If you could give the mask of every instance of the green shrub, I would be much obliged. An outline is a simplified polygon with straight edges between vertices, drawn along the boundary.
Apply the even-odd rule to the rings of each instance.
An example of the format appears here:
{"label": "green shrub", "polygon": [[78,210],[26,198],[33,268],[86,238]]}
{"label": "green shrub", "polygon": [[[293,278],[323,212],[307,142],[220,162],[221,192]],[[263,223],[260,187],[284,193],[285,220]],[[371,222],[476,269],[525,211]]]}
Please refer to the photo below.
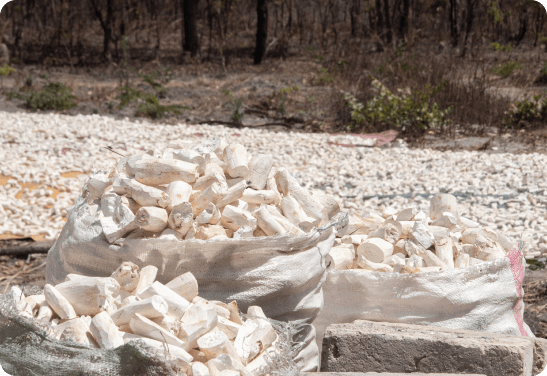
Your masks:
{"label": "green shrub", "polygon": [[224,90],[223,93],[225,95],[229,102],[226,107],[232,111],[232,112],[230,117],[231,121],[239,125],[242,125],[242,120],[244,116],[244,112],[241,109],[242,105],[242,101],[240,97],[236,99],[234,98],[229,90]]}
{"label": "green shrub", "polygon": [[326,84],[334,82],[334,78],[327,68],[321,68],[318,72],[318,80],[319,84]]}
{"label": "green shrub", "polygon": [[505,78],[507,78],[516,70],[522,70],[524,67],[518,62],[509,62],[502,65],[503,66],[493,68],[493,71],[495,74]]}
{"label": "green shrub", "polygon": [[445,117],[452,111],[452,107],[441,110],[439,104],[435,103],[431,103],[431,97],[444,88],[446,81],[435,87],[426,86],[425,91],[415,90],[411,93],[410,89],[400,90],[400,94],[396,95],[392,93],[383,85],[377,80],[373,80],[372,84],[378,92],[374,97],[365,104],[360,103],[355,97],[348,93],[344,95],[345,104],[350,110],[351,122],[347,129],[350,130],[357,128],[365,124],[369,124],[375,126],[393,126],[400,128],[404,131],[411,128],[425,129],[438,127],[446,124],[450,121]]}
{"label": "green shrub", "polygon": [[156,119],[160,119],[164,117],[166,113],[180,114],[182,109],[188,109],[187,107],[179,105],[169,105],[165,106],[160,104],[156,102],[144,102],[138,105],[135,116],[140,117],[148,117]]}
{"label": "green shrub", "polygon": [[283,116],[287,114],[286,103],[288,99],[288,96],[290,93],[299,91],[299,87],[298,86],[294,86],[292,87],[287,87],[283,88],[278,92],[274,92],[271,97],[270,95],[270,100],[278,100],[278,105],[276,111],[283,115]]}
{"label": "green shrub", "polygon": [[531,101],[527,98],[522,101],[517,102],[510,105],[510,109],[506,113],[504,117],[503,122],[506,127],[511,127],[520,125],[524,122],[531,123],[539,122],[547,120],[547,98],[544,98],[543,95],[535,95]]}
{"label": "green shrub", "polygon": [[0,76],[7,76],[13,72],[14,72],[17,70],[13,68],[6,64],[2,65],[4,66],[0,66]]}
{"label": "green shrub", "polygon": [[58,82],[50,83],[41,90],[37,91],[23,92],[12,92],[8,94],[8,98],[11,99],[16,98],[25,101],[25,106],[34,111],[38,109],[43,110],[56,110],[58,111],[67,110],[77,106],[77,104],[73,101],[78,99],[74,96],[71,89]]}
{"label": "green shrub", "polygon": [[510,52],[513,50],[513,46],[509,45],[511,44],[505,45],[503,45],[499,43],[495,42],[494,41],[491,45],[491,48],[496,51],[501,52]]}

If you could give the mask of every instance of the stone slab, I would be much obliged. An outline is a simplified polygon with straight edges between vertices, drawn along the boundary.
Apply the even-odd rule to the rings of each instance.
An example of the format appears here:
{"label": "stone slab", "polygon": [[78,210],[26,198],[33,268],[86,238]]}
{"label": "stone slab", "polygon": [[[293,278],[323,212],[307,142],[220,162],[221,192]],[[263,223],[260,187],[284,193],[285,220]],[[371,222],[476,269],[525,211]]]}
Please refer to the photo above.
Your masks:
{"label": "stone slab", "polygon": [[373,322],[360,320],[350,324],[335,324],[328,327],[323,342],[321,372],[377,372],[410,373],[420,372],[432,374],[446,373],[461,374],[483,374],[489,376],[532,376],[541,373],[546,367],[546,359],[547,340],[535,338],[497,334],[465,330],[458,330],[427,326]]}
{"label": "stone slab", "polygon": [[[343,372],[307,372],[305,373],[301,373],[300,376],[408,376],[408,373],[383,373],[369,372],[363,373],[347,372],[349,373]],[[434,373],[412,373],[411,376],[461,376],[461,374]],[[470,374],[466,374],[466,376],[483,376],[485,375]]]}

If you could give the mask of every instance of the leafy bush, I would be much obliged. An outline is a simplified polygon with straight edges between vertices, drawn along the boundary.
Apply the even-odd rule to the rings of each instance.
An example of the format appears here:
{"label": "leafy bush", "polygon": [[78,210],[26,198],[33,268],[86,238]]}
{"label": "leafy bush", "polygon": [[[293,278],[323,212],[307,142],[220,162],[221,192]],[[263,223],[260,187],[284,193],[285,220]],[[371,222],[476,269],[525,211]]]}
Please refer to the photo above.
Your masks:
{"label": "leafy bush", "polygon": [[505,45],[503,45],[499,43],[495,42],[494,41],[491,45],[491,48],[499,52],[510,52],[513,50],[513,46],[509,45],[511,44]]}
{"label": "leafy bush", "polygon": [[11,99],[16,98],[25,101],[25,106],[34,111],[38,109],[43,110],[56,110],[58,111],[67,110],[77,106],[77,104],[73,101],[78,99],[74,96],[71,89],[58,82],[50,83],[41,90],[37,91],[23,92],[12,92],[8,94],[8,98]]}
{"label": "leafy bush", "polygon": [[368,124],[375,126],[388,126],[392,125],[404,131],[411,128],[424,129],[439,127],[450,122],[445,117],[451,112],[452,106],[442,111],[438,103],[431,103],[431,97],[443,89],[447,82],[445,82],[433,88],[428,85],[424,92],[418,90],[410,91],[410,89],[400,90],[400,94],[396,95],[390,92],[387,88],[377,80],[373,79],[372,84],[379,93],[365,104],[360,103],[355,97],[348,93],[344,95],[345,104],[350,110],[351,122],[347,129],[351,130],[363,125]]}
{"label": "leafy bush", "polygon": [[286,115],[287,114],[286,103],[288,99],[288,96],[290,93],[299,91],[299,87],[298,86],[295,86],[291,87],[287,87],[283,88],[277,92],[275,92],[268,98],[273,101],[278,101],[278,104],[276,110],[278,112],[282,115]]}
{"label": "leafy bush", "polygon": [[321,68],[318,72],[318,83],[321,84],[326,84],[334,82],[334,78],[327,68]]}
{"label": "leafy bush", "polygon": [[169,105],[165,106],[160,104],[158,98],[154,94],[142,92],[129,87],[122,87],[120,90],[120,94],[115,98],[121,101],[117,109],[121,109],[133,101],[140,102],[136,111],[135,116],[140,117],[145,117],[147,116],[156,119],[160,119],[164,117],[166,113],[180,114],[182,109],[189,109],[188,107],[179,105]]}
{"label": "leafy bush", "polygon": [[493,68],[493,72],[497,75],[501,76],[502,77],[507,78],[516,70],[522,70],[524,67],[518,62],[509,62],[504,64],[500,67],[497,67]]}
{"label": "leafy bush", "polygon": [[227,98],[229,102],[226,107],[232,111],[231,118],[230,116],[231,121],[239,125],[242,125],[242,120],[244,116],[244,112],[241,110],[242,104],[242,100],[239,98],[235,99],[229,90],[224,90],[223,92],[224,94]]}
{"label": "leafy bush", "polygon": [[506,127],[519,126],[528,123],[534,123],[547,120],[547,98],[544,98],[543,95],[535,95],[531,101],[527,98],[521,101],[511,104],[510,108],[506,113],[504,117],[503,122]]}
{"label": "leafy bush", "polygon": [[17,71],[16,70],[8,65],[6,64],[2,65],[4,66],[0,66],[0,76],[7,76],[13,72]]}

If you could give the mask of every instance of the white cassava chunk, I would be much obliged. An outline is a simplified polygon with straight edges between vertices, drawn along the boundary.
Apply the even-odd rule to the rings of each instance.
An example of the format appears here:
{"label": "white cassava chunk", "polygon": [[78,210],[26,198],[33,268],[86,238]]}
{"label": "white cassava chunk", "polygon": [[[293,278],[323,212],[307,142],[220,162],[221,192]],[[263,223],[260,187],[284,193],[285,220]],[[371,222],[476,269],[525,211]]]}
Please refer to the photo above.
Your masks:
{"label": "white cassava chunk", "polygon": [[358,246],[357,250],[357,254],[362,256],[368,260],[376,263],[380,263],[393,254],[394,246],[390,243],[382,239],[378,238],[366,239],[362,244]]}
{"label": "white cassava chunk", "polygon": [[245,226],[249,227],[254,231],[257,225],[257,219],[253,217],[253,215],[247,211],[239,209],[236,207],[228,205],[223,208],[221,219],[221,224],[225,227],[235,232],[240,228]]}
{"label": "white cassava chunk", "polygon": [[256,190],[263,190],[266,185],[266,182],[273,165],[273,160],[270,156],[262,154],[258,154],[253,156],[249,163],[249,173],[246,179],[250,187]]}
{"label": "white cassava chunk", "polygon": [[174,181],[179,181],[181,180],[188,183],[192,183],[196,181],[199,175],[198,172],[198,165],[178,160],[166,158],[151,158],[149,159],[142,159],[135,164],[135,179],[139,182],[148,185],[155,185],[168,184]]}
{"label": "white cassava chunk", "polygon": [[227,165],[227,171],[229,175],[233,178],[246,178],[249,173],[249,169],[247,163],[247,151],[243,145],[235,143],[233,143],[226,146],[223,157],[224,161]]}
{"label": "white cassava chunk", "polygon": [[146,231],[155,232],[160,232],[164,230],[167,226],[168,220],[168,215],[166,210],[162,208],[154,207],[141,207],[137,213],[135,221],[140,228]]}
{"label": "white cassava chunk", "polygon": [[58,316],[62,319],[73,319],[77,317],[77,316],[72,306],[65,297],[61,294],[50,284],[46,284],[44,288],[44,292],[45,298],[48,304]]}
{"label": "white cassava chunk", "polygon": [[429,215],[432,220],[435,220],[439,218],[446,212],[450,212],[454,217],[459,218],[459,212],[457,200],[453,195],[447,194],[438,194],[430,200],[430,211]]}
{"label": "white cassava chunk", "polygon": [[168,308],[168,314],[176,318],[181,318],[187,309],[189,308],[190,304],[187,300],[166,286],[157,281],[156,281],[137,294],[142,299],[149,298],[156,295],[162,297],[166,301]]}
{"label": "white cassava chunk", "polygon": [[112,273],[111,277],[115,279],[119,284],[121,290],[131,292],[136,288],[139,280],[139,267],[131,262],[124,262]]}
{"label": "white cassava chunk", "polygon": [[116,348],[124,344],[123,338],[121,333],[107,312],[101,312],[93,317],[90,326],[90,330],[94,338],[102,350],[103,349],[111,349]]}
{"label": "white cassava chunk", "polygon": [[176,205],[171,212],[168,219],[168,224],[170,228],[178,232],[181,236],[185,236],[191,227],[193,222],[193,212],[192,205],[188,202],[183,202],[183,203]]}
{"label": "white cassava chunk", "polygon": [[166,288],[167,287],[184,298],[190,302],[198,295],[198,283],[195,277],[191,272],[187,272],[173,279],[173,280],[166,284]]}
{"label": "white cassava chunk", "polygon": [[93,316],[103,311],[110,313],[116,310],[115,297],[119,294],[120,286],[118,282],[113,278],[88,277],[82,276],[82,277],[56,285],[57,291],[65,297],[68,302],[72,305],[76,314]]}

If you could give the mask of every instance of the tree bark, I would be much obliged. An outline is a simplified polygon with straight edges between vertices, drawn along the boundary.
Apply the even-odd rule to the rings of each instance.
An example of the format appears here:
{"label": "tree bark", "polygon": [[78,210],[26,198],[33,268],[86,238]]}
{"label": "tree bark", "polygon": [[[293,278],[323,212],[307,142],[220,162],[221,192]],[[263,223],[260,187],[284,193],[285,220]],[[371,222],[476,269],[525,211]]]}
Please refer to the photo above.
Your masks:
{"label": "tree bark", "polygon": [[472,28],[474,17],[474,7],[476,0],[467,0],[467,7],[466,28],[466,33],[464,38],[462,50],[461,57],[464,57],[466,53],[467,49],[467,44],[469,36],[472,30]]}
{"label": "tree bark", "polygon": [[401,15],[399,28],[399,32],[402,39],[405,39],[408,33],[408,21],[410,9],[410,0],[403,0],[403,11]]}
{"label": "tree bark", "polygon": [[375,0],[375,7],[377,16],[376,29],[377,34],[382,34],[384,29],[384,24],[382,11],[381,0]]}
{"label": "tree bark", "polygon": [[268,28],[268,13],[267,0],[257,0],[257,25],[256,42],[256,46],[254,56],[254,64],[260,64],[263,60],[266,49],[266,45]]}
{"label": "tree bark", "polygon": [[519,18],[519,31],[515,39],[515,45],[518,46],[525,36],[528,28],[528,14],[526,5],[523,2],[523,5],[521,5],[521,12]]}
{"label": "tree bark", "polygon": [[449,14],[450,30],[451,42],[454,48],[455,47],[456,47],[458,43],[457,16],[457,10],[456,1],[458,0],[450,0]]}
{"label": "tree bark", "polygon": [[110,47],[110,43],[112,31],[112,19],[113,13],[112,0],[107,0],[106,4],[107,10],[106,19],[103,19],[102,14],[97,5],[96,0],[91,0],[95,15],[99,21],[104,33],[103,44],[103,51],[102,55],[107,61],[111,61]]}
{"label": "tree bark", "polygon": [[390,15],[389,6],[389,0],[384,0],[384,12],[386,31],[386,39],[388,45],[392,42],[392,32]]}
{"label": "tree bark", "polygon": [[191,56],[195,56],[199,50],[199,40],[197,30],[197,7],[200,0],[181,0],[182,2],[183,13],[184,23],[184,27],[183,50],[191,52]]}

